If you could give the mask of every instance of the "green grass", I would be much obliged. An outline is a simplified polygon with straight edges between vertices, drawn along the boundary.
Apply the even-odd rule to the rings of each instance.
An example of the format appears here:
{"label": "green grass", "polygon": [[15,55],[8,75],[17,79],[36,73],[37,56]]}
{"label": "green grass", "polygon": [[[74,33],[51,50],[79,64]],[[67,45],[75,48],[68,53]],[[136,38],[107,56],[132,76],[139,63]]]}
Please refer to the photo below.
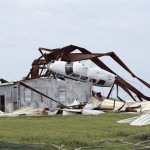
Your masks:
{"label": "green grass", "polygon": [[110,150],[121,149],[129,149],[144,146],[150,143],[135,145],[132,144],[128,145],[123,144],[123,142],[139,143],[139,142],[147,140],[150,138],[150,125],[143,126],[139,127],[131,126],[128,124],[119,124],[115,121],[127,118],[136,116],[132,114],[109,113],[105,113],[97,116],[86,116],[78,115],[70,116],[62,117],[64,116],[38,117],[6,117],[0,118],[0,149],[53,149],[58,149],[53,145],[61,146],[65,149],[70,149],[82,147],[91,147],[90,149],[98,150],[99,149],[106,149]]}

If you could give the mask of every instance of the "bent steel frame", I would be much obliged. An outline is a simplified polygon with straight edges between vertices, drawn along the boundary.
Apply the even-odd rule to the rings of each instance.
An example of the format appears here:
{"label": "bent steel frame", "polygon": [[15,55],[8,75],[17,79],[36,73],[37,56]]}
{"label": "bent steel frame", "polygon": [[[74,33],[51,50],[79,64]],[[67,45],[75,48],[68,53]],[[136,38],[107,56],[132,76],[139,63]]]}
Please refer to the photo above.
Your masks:
{"label": "bent steel frame", "polygon": [[[100,57],[107,56],[111,57],[114,61],[115,61],[124,69],[129,73],[130,73],[132,77],[137,79],[138,80],[143,84],[149,88],[150,88],[150,84],[146,82],[134,74],[125,64],[114,52],[102,53],[92,53],[86,49],[84,48],[73,45],[71,45],[61,48],[53,49],[43,48],[39,48],[39,50],[41,54],[41,56],[33,61],[31,70],[25,79],[29,79],[41,77],[47,77],[53,74],[54,78],[56,74],[46,69],[46,64],[50,63],[48,62],[53,62],[60,59],[63,61],[71,62],[85,60],[90,60],[98,66],[103,69],[107,71],[116,75],[115,81],[113,86],[116,85],[117,89],[117,98],[123,101],[119,96],[118,91],[118,87],[122,88],[135,102],[136,100],[132,94],[133,93],[137,96],[140,101],[146,100],[150,101],[150,97],[149,97],[145,95],[137,89],[122,78],[111,69],[104,63],[99,59]],[[71,53],[78,49],[81,53]],[[113,88],[111,88],[107,98],[109,98]]]}

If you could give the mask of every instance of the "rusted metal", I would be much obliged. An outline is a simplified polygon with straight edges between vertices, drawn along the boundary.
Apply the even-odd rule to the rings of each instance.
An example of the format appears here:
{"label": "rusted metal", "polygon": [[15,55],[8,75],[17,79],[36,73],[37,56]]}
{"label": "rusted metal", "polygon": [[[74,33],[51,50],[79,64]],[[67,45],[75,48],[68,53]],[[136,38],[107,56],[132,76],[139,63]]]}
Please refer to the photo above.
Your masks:
{"label": "rusted metal", "polygon": [[[116,77],[115,84],[120,87],[126,92],[127,92],[130,97],[134,100],[136,99],[132,96],[131,92],[135,94],[139,99],[141,101],[144,99],[150,101],[150,97],[146,96],[118,75],[110,68],[99,59],[101,57],[108,56],[112,58],[115,61],[129,73],[131,74],[131,76],[137,79],[143,84],[149,88],[150,88],[150,84],[146,82],[134,74],[125,64],[114,52],[102,53],[92,53],[84,48],[73,45],[70,45],[62,48],[51,49],[43,48],[39,48],[40,53],[42,54],[38,59],[34,60],[32,64],[32,68],[26,78],[27,79],[39,77],[44,76],[50,76],[51,74],[55,76],[55,75],[50,72],[51,71],[46,70],[45,65],[49,63],[49,62],[53,62],[56,60],[60,59],[64,61],[71,62],[85,60],[89,59],[90,60],[96,64],[96,65],[105,70],[116,75]],[[71,53],[78,49],[81,53]],[[108,96],[108,98],[112,91],[112,90],[113,89],[111,89]],[[49,53],[44,53],[44,52],[48,52]],[[45,72],[43,71],[45,68]]]}

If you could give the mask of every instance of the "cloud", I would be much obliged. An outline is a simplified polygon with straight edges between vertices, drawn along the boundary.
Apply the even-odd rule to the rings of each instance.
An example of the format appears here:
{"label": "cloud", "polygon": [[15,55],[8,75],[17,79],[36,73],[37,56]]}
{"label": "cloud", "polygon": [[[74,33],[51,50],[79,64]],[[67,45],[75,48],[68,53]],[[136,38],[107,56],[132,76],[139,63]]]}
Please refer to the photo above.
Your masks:
{"label": "cloud", "polygon": [[[142,0],[93,0],[95,1],[87,0],[25,0],[12,0],[14,1],[7,0],[3,1],[0,1],[0,19],[1,23],[0,34],[0,38],[1,56],[3,56],[0,60],[0,64],[1,72],[0,76],[9,80],[19,79],[27,74],[30,69],[32,61],[39,56],[38,47],[44,47],[51,48],[62,47],[70,44],[74,44],[88,49],[94,52],[105,52],[112,51],[116,52],[133,71],[144,79],[148,81],[150,72],[148,68],[149,66],[150,42],[149,44],[150,34],[149,28],[150,24],[150,1],[146,0],[140,1]],[[120,68],[115,68],[119,72]],[[109,63],[108,59],[107,63]]]}

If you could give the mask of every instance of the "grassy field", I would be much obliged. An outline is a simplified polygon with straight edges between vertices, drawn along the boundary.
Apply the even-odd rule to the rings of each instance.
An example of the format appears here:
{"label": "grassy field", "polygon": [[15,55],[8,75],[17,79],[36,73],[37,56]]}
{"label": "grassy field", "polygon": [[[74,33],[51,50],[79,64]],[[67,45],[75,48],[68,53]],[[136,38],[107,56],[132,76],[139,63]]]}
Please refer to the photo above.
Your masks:
{"label": "grassy field", "polygon": [[[37,149],[35,150],[41,149],[45,149],[49,150],[50,149],[55,150],[59,149],[74,150],[78,148],[83,149],[91,149],[97,150],[102,149],[111,150],[122,149],[120,150],[127,149],[131,149],[138,148],[150,145],[148,142],[144,143],[146,141],[150,139],[150,125],[139,127],[131,126],[128,124],[118,124],[116,121],[118,120],[136,116],[137,115],[130,114],[110,113],[107,113],[96,116],[84,116],[78,115],[62,117],[63,116],[39,117],[24,117],[26,116],[18,117],[4,117],[0,118],[0,149]],[[63,148],[57,148],[57,146]]]}

